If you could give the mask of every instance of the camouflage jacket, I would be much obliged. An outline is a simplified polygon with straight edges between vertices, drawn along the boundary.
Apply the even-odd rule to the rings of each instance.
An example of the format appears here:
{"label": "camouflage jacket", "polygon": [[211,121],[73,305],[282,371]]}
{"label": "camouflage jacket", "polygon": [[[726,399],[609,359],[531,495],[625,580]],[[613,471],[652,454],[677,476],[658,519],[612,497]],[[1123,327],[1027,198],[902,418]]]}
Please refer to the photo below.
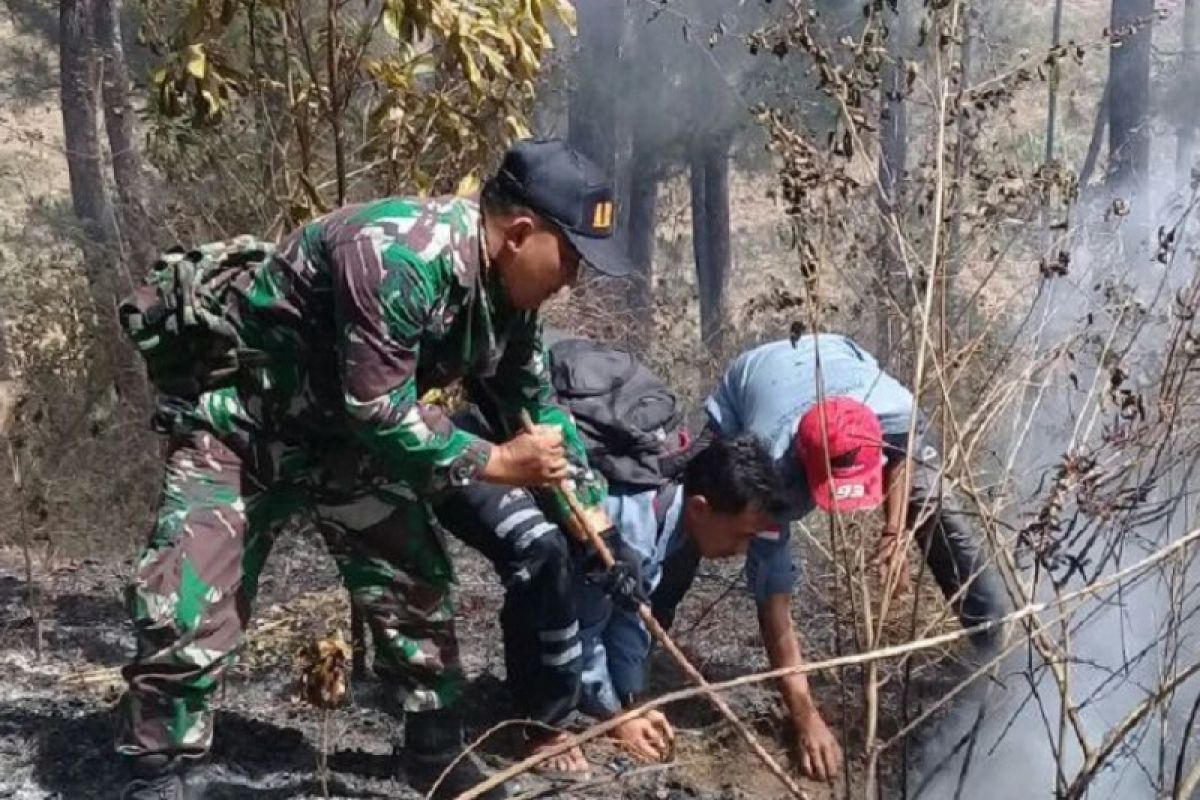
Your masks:
{"label": "camouflage jacket", "polygon": [[584,445],[569,414],[553,401],[537,313],[511,309],[495,273],[481,268],[481,214],[476,202],[458,198],[434,199],[388,198],[365,204],[345,207],[312,222],[290,235],[237,293],[235,316],[245,344],[266,352],[268,366],[254,370],[255,393],[281,423],[281,434],[312,441],[340,439],[351,430],[392,478],[423,494],[478,479],[492,445],[454,426],[442,408],[418,402],[426,391],[462,378],[469,394],[484,397],[502,429],[518,431],[520,410],[526,410],[535,422],[562,427],[569,460],[577,467],[579,500],[592,507],[606,496],[603,478],[587,468]]}

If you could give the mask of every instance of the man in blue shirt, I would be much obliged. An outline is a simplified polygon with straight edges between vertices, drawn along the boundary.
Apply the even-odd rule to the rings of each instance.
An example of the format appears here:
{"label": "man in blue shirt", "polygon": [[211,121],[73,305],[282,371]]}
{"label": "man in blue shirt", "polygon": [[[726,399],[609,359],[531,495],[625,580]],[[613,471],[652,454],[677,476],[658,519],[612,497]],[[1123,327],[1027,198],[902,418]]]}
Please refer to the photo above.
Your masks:
{"label": "man in blue shirt", "polygon": [[[681,484],[632,495],[612,494],[605,506],[627,545],[642,556],[641,572],[658,620],[668,628],[678,602],[689,588],[700,557],[716,559],[746,555],[747,577],[758,607],[758,621],[771,668],[801,665],[801,654],[791,617],[790,596],[795,570],[781,534],[774,530],[774,520],[787,511],[786,500],[771,457],[753,433],[710,441],[698,449],[685,468]],[[602,719],[616,715],[642,692],[650,638],[633,609],[608,600],[585,580],[576,584],[584,661],[580,710]],[[841,769],[841,747],[825,723],[813,699],[805,674],[794,674],[778,682],[796,739],[794,743],[804,774],[816,780],[832,780]],[[612,735],[639,756],[656,760],[668,754],[672,732],[664,717],[651,712],[614,730]]]}
{"label": "man in blue shirt", "polygon": [[[568,559],[556,529],[542,518],[525,492],[474,484],[456,495],[437,512],[450,531],[491,559],[510,589],[502,619],[510,684],[522,712],[541,722],[562,727],[574,707],[597,718],[613,717],[642,694],[650,639],[631,603],[615,602],[585,564],[575,568],[573,593],[563,598],[562,569]],[[772,667],[800,664],[800,650],[790,616],[790,594],[795,570],[779,533],[767,531],[787,508],[772,458],[754,435],[713,440],[690,460],[680,483],[633,494],[611,493],[605,507],[621,535],[625,559],[639,559],[643,585],[661,622],[668,626],[675,606],[689,587],[699,558],[727,558],[746,553],[748,578],[759,607],[759,623]],[[841,749],[818,711],[804,675],[793,675],[779,683],[796,735],[802,770],[813,779],[830,780],[840,771]],[[667,756],[674,733],[662,713],[651,711],[614,729],[610,735],[637,756],[656,761]],[[562,606],[578,614],[578,626],[558,631],[542,622],[546,608],[557,610]],[[548,762],[554,771],[584,772],[588,765],[581,751],[573,750]],[[561,735],[531,739],[533,751],[559,743]],[[569,695],[570,674],[581,674],[581,693]],[[539,585],[537,606],[521,599]],[[549,558],[518,555],[532,550],[553,553]]]}
{"label": "man in blue shirt", "polygon": [[[740,355],[730,366],[705,404],[709,422],[707,435],[732,436],[750,432],[767,444],[791,506],[781,519],[779,547],[786,548],[787,523],[804,517],[815,507],[840,514],[884,505],[885,517],[878,562],[902,591],[908,586],[905,530],[911,530],[942,592],[966,628],[1001,618],[1009,607],[1008,596],[989,543],[974,530],[952,492],[941,484],[939,457],[909,390],[879,367],[877,360],[847,337],[831,334],[817,334],[765,344]],[[972,642],[985,652],[996,644],[1001,632],[995,628],[974,633]],[[911,447],[908,434],[914,413],[917,425]]]}

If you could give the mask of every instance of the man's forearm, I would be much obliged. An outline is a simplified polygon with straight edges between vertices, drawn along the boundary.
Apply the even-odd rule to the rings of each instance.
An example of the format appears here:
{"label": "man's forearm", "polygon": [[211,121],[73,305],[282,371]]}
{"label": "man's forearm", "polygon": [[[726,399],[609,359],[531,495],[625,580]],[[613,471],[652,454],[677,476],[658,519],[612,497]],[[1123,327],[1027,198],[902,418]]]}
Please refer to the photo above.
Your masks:
{"label": "man's forearm", "polygon": [[[790,607],[791,597],[786,594],[770,595],[758,609],[760,628],[771,669],[796,666],[803,664],[801,649],[791,618]],[[798,719],[816,711],[816,707],[810,692],[807,677],[803,674],[792,674],[779,679],[778,686],[784,702],[792,719]]]}
{"label": "man's forearm", "polygon": [[456,427],[447,415],[434,406],[420,406],[412,396],[412,390],[402,388],[368,402],[359,402],[347,393],[345,406],[355,423],[354,430],[359,441],[378,458],[393,478],[423,492],[435,492],[450,486],[460,486],[483,478],[494,449],[492,444],[469,432]]}

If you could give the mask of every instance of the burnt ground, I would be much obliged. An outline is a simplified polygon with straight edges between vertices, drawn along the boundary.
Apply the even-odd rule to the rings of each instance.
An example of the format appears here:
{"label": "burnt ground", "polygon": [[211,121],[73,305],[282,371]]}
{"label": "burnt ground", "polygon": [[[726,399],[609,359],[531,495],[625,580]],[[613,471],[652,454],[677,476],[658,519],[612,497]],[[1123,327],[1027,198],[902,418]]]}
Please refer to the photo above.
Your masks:
{"label": "burnt ground", "polygon": [[[295,653],[306,642],[347,626],[348,610],[331,563],[316,536],[299,531],[279,540],[262,580],[256,620],[239,662],[218,694],[214,752],[202,772],[208,798],[325,798],[318,763],[326,752],[328,796],[343,798],[414,798],[419,796],[389,773],[393,724],[378,708],[376,683],[368,677],[354,681],[349,705],[326,715],[294,699]],[[132,653],[132,637],[122,608],[121,591],[132,566],[132,554],[124,560],[57,559],[44,576],[44,651],[39,661],[33,649],[34,624],[25,601],[24,567],[19,550],[0,548],[0,798],[27,800],[117,797],[123,777],[112,751],[113,709],[122,685],[117,669]],[[700,698],[676,702],[665,710],[680,734],[672,763],[641,768],[602,741],[587,748],[594,766],[592,784],[567,787],[529,776],[516,782],[523,796],[682,799],[769,798],[786,796],[717,713]],[[739,562],[705,563],[673,629],[681,645],[709,680],[725,679],[766,668],[751,601],[741,587]],[[471,684],[465,704],[475,734],[513,716],[503,680],[503,657],[496,617],[501,593],[486,563],[471,552],[458,552],[460,637]],[[794,605],[797,623],[809,642],[809,657],[852,651],[837,627],[840,602],[823,577],[808,577]],[[841,728],[855,774],[862,761],[859,674],[845,670],[838,676],[815,676],[814,686],[831,726]],[[782,760],[787,758],[781,708],[769,683],[731,692],[729,702]],[[944,658],[915,671],[908,698],[911,708],[936,695],[961,670]],[[480,749],[494,768],[513,762],[516,736],[500,731]],[[658,653],[651,682],[656,692],[682,686],[681,674]],[[883,761],[884,797],[900,780],[897,757]],[[811,798],[847,796],[845,784],[835,788],[807,782]],[[885,708],[881,739],[900,725]]]}

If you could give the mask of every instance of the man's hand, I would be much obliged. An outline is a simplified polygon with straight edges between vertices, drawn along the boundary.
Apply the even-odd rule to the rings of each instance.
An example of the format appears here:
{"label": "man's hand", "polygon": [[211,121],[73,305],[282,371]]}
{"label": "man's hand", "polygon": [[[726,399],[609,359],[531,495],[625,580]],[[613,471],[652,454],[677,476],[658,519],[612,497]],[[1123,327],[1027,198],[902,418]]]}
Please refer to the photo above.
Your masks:
{"label": "man's hand", "polygon": [[907,593],[911,587],[910,571],[906,548],[904,544],[906,537],[903,531],[886,528],[880,538],[879,548],[875,561],[875,565],[886,585],[895,579],[895,591],[897,595]]}
{"label": "man's hand", "polygon": [[[840,748],[821,717],[810,692],[806,676],[801,672],[782,677],[779,682],[780,690],[793,722],[796,736],[796,753],[805,776],[824,781],[832,780],[840,770],[842,756]],[[790,595],[776,594],[768,597],[766,602],[759,606],[759,620],[770,666],[774,669],[798,666],[803,663],[799,642],[795,634],[790,613]]]}
{"label": "man's hand", "polygon": [[609,569],[605,567],[597,552],[591,552],[584,563],[583,568],[588,580],[601,587],[610,595],[615,603],[628,610],[636,612],[639,606],[650,603],[644,589],[641,568],[641,553],[626,544],[615,528],[610,528],[601,534],[601,538],[614,559],[614,564]]}
{"label": "man's hand", "polygon": [[538,426],[534,432],[519,434],[506,443],[494,446],[487,464],[482,473],[482,477],[489,482],[525,487],[539,487],[557,483],[568,476],[568,468],[561,430],[555,426]]}
{"label": "man's hand", "polygon": [[674,730],[663,714],[656,710],[650,710],[644,714],[619,725],[608,733],[623,749],[644,762],[660,762],[668,760],[672,755],[675,736]]}
{"label": "man's hand", "polygon": [[817,781],[830,782],[836,778],[840,772],[842,761],[842,751],[836,739],[814,707],[793,720],[796,736],[796,748],[802,770],[805,776]]}

